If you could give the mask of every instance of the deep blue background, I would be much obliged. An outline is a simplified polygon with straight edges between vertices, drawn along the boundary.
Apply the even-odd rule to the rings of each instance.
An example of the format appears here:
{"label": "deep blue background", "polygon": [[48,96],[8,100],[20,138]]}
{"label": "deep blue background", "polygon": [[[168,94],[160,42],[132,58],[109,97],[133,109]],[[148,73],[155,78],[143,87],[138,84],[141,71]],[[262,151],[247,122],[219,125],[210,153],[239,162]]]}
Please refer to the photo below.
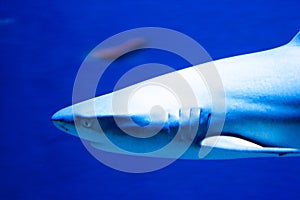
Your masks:
{"label": "deep blue background", "polygon": [[[2,0],[0,4],[0,19],[10,19],[10,23],[0,23],[1,72],[0,77],[1,101],[0,180],[0,199],[104,199],[161,198],[180,199],[184,198],[209,199],[300,199],[300,158],[258,159],[245,159],[229,161],[188,161],[180,160],[163,170],[146,174],[129,174],[116,171],[101,164],[88,153],[79,139],[63,133],[54,127],[50,120],[52,114],[59,109],[70,104],[73,84],[78,68],[89,51],[106,38],[125,30],[138,27],[155,26],[173,29],[188,35],[200,43],[210,54],[215,59],[272,48],[288,42],[300,29],[300,2],[296,0],[292,1],[256,0],[247,2],[238,0],[214,1],[155,1],[149,0],[137,1],[80,1],[76,0],[70,1],[32,1]],[[103,93],[112,89],[109,81],[102,89]],[[114,80],[113,71],[107,74],[108,79]],[[168,62],[172,64],[172,59],[167,58]]]}

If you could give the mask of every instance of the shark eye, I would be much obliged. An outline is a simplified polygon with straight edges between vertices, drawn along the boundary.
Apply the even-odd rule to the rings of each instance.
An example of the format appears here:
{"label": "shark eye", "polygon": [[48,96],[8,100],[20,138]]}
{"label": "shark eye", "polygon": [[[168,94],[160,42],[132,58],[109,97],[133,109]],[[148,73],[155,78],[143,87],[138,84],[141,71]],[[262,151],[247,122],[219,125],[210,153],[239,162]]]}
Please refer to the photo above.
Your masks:
{"label": "shark eye", "polygon": [[87,128],[91,127],[92,123],[90,120],[86,119],[82,119],[82,125]]}

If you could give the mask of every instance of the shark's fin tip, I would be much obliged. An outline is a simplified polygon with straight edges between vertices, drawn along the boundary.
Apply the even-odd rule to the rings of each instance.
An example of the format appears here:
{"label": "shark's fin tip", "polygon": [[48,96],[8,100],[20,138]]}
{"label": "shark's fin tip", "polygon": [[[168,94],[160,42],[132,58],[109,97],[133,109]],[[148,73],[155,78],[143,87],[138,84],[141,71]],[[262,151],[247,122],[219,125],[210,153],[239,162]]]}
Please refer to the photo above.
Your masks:
{"label": "shark's fin tip", "polygon": [[291,45],[296,46],[300,46],[300,31],[299,31],[288,44]]}

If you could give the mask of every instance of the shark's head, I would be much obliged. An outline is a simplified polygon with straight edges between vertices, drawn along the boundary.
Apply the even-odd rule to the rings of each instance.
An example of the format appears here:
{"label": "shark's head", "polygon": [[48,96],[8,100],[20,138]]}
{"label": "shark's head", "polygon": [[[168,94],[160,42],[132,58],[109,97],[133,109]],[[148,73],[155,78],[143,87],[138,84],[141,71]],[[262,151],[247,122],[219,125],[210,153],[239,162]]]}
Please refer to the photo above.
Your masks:
{"label": "shark's head", "polygon": [[[146,138],[152,136],[161,130],[168,129],[173,126],[177,126],[179,122],[179,107],[176,101],[170,97],[170,95],[157,91],[155,91],[162,94],[159,96],[155,96],[147,94],[138,94],[142,92],[136,92],[135,95],[127,95],[127,90],[123,90],[101,96],[64,108],[57,112],[52,116],[52,120],[55,126],[61,130],[68,133],[90,141],[97,142],[99,141],[98,136],[104,133],[120,130],[132,136],[140,138]],[[151,88],[153,89],[160,90],[158,88]]]}
{"label": "shark's head", "polygon": [[[112,147],[112,143],[121,148],[133,152],[143,153],[155,151],[165,146],[169,146],[175,151],[181,147],[182,151],[188,147],[199,138],[204,138],[207,130],[209,118],[209,109],[210,100],[209,93],[202,79],[195,79],[193,69],[187,71],[181,72],[180,76],[173,73],[165,75],[139,83],[123,89],[104,95],[64,108],[53,115],[52,120],[57,128],[65,132],[79,137],[92,143],[99,149],[111,152],[117,152]],[[175,157],[166,151],[163,156],[170,157]],[[188,85],[197,85],[196,89]],[[183,77],[185,77],[183,81],[179,81]],[[192,81],[190,83],[186,80]]]}
{"label": "shark's head", "polygon": [[[178,142],[188,147],[195,139],[197,133],[199,137],[198,124],[204,122],[200,128],[206,127],[205,124],[207,117],[203,113],[199,107],[191,107],[183,108],[178,105],[175,100],[164,91],[157,95],[151,95],[135,93],[138,96],[127,98],[122,91],[108,94],[67,107],[57,112],[52,116],[52,120],[55,126],[66,133],[73,135],[90,142],[99,149],[111,152],[116,152],[112,148],[112,144],[116,145],[121,148],[131,152],[143,153],[148,152],[152,152],[161,148],[167,145],[174,139]],[[158,88],[153,88],[157,92],[160,93]],[[203,119],[200,119],[200,112]]]}

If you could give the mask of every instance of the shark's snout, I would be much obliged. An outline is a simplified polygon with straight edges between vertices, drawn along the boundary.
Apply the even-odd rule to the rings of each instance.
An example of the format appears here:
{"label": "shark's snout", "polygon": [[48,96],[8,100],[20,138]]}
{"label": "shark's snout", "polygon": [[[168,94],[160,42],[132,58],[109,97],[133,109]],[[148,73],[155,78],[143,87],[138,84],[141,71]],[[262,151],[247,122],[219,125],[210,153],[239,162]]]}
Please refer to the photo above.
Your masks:
{"label": "shark's snout", "polygon": [[73,112],[72,106],[68,106],[70,107],[67,107],[56,112],[56,114],[55,112],[51,118],[52,121],[59,121],[72,122],[74,121]]}
{"label": "shark's snout", "polygon": [[72,111],[72,107],[71,106],[67,107],[58,111],[52,115],[51,120],[56,127],[61,130],[70,134],[73,134],[74,136],[74,130],[73,132],[74,126],[74,116]]}

